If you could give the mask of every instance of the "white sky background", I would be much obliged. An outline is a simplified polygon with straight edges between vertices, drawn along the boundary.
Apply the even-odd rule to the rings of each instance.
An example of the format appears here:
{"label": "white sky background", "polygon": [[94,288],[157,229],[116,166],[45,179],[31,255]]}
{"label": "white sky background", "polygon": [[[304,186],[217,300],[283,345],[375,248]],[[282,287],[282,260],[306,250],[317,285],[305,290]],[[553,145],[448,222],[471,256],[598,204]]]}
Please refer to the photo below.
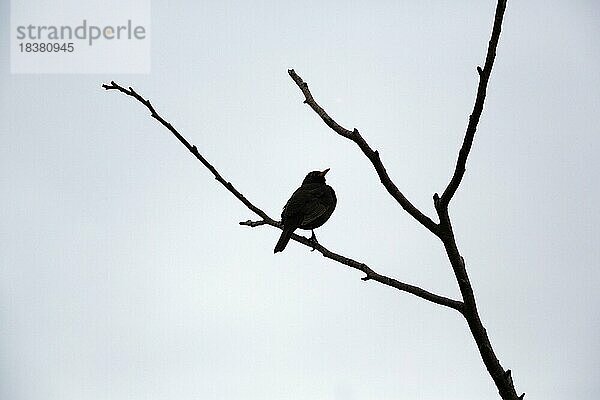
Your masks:
{"label": "white sky background", "polygon": [[[152,73],[148,75],[10,75],[8,56],[8,1],[1,2],[0,124],[2,137],[0,155],[0,398],[9,400],[184,399],[492,399],[499,398],[463,319],[455,312],[372,282],[361,282],[361,275],[292,242],[282,254],[272,255],[279,230],[238,226],[253,215],[227,191],[139,104],[122,95],[103,91],[99,85],[112,79],[137,89],[250,199],[274,217],[309,170],[331,167],[328,181],[338,193],[338,206],[330,221],[316,232],[323,245],[365,262],[378,271],[447,296],[460,296],[441,243],[393,202],[356,146],[332,133],[305,104],[286,71],[292,67],[308,82],[317,100],[346,128],[357,127],[381,156],[395,182],[418,207],[433,218],[432,193],[443,190],[450,176],[475,96],[478,64],[483,63],[495,6],[494,2],[275,2],[270,3],[186,2],[152,2]],[[503,366],[512,369],[517,389],[531,399],[596,399],[600,390],[600,299],[598,181],[600,138],[600,9],[594,1],[509,1],[486,103],[465,176],[451,208],[458,243],[465,257],[484,323]]]}

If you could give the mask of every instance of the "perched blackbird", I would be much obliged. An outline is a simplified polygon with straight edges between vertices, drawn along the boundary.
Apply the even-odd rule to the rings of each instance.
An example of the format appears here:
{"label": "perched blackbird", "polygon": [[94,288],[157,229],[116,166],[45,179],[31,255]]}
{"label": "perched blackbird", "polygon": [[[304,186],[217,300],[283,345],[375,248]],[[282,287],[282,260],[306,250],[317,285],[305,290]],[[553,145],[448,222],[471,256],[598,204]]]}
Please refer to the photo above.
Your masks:
{"label": "perched blackbird", "polygon": [[[325,176],[329,169],[322,171],[313,171],[308,174],[303,181],[301,186],[294,192],[284,207],[281,215],[283,227],[283,231],[274,249],[274,253],[283,251],[290,239],[293,232],[298,228],[308,230],[312,230],[321,226],[330,218],[336,206],[337,201],[334,190],[325,182]],[[313,230],[311,239],[316,242],[316,237]]]}

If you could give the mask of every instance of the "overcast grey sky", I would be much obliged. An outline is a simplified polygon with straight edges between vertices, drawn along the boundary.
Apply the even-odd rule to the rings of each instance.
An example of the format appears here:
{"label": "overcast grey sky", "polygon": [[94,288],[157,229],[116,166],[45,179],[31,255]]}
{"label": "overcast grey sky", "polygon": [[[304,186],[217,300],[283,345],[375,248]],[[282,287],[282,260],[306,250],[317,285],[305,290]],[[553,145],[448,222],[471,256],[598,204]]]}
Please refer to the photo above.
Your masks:
{"label": "overcast grey sky", "polygon": [[[380,184],[370,164],[353,144],[333,134],[302,102],[301,94],[285,72],[292,67],[308,82],[317,100],[345,127],[357,127],[381,156],[395,182],[416,205],[433,218],[432,194],[443,189],[450,176],[475,95],[478,64],[483,63],[495,6],[494,1],[266,2],[152,2],[150,75],[11,75],[9,64],[9,3],[1,1],[0,128],[2,139],[0,150],[0,398],[8,400],[327,399],[498,399],[463,319],[453,311],[360,278],[358,274],[292,242],[282,254],[272,255],[279,232],[267,227],[248,229],[237,222],[255,217],[215,180],[141,105],[120,94],[103,92],[100,85],[113,79],[149,97],[159,112],[179,129],[246,196],[274,217],[309,170],[331,167],[328,181],[338,193],[338,207],[329,222],[316,233],[327,247],[368,263],[378,271],[450,297],[460,296],[441,244],[399,207]],[[503,367],[512,369],[517,389],[531,399],[597,399],[600,392],[600,217],[597,206],[600,139],[600,7],[593,1],[531,1],[509,1],[486,104],[464,179],[451,208],[458,242],[464,254],[484,322]]]}

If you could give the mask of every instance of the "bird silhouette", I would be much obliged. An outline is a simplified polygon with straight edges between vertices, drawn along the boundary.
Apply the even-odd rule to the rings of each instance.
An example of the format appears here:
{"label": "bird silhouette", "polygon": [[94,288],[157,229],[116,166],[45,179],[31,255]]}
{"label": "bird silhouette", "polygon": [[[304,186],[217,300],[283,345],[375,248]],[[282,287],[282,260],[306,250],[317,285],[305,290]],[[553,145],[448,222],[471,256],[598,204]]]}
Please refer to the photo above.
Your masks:
{"label": "bird silhouette", "polygon": [[325,176],[329,170],[328,168],[323,171],[313,171],[307,174],[303,181],[301,186],[294,192],[284,207],[281,216],[281,221],[283,225],[283,231],[274,249],[274,253],[280,252],[284,250],[294,231],[299,228],[312,231],[311,239],[316,243],[315,229],[323,225],[331,216],[336,206],[337,200],[334,190],[330,186],[326,184]]}

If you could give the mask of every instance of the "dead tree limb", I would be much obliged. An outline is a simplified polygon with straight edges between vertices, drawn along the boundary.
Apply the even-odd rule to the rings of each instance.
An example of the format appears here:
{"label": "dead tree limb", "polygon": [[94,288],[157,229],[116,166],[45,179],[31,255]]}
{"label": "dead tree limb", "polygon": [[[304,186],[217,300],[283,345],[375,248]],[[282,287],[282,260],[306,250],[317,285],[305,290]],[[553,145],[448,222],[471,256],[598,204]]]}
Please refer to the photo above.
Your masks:
{"label": "dead tree limb", "polygon": [[460,289],[465,308],[463,315],[468,323],[469,328],[476,343],[482,359],[500,394],[503,399],[512,400],[522,399],[525,394],[517,395],[510,370],[504,370],[494,351],[486,330],[480,318],[473,290],[468,275],[464,259],[459,251],[453,231],[448,209],[449,203],[459,186],[466,170],[466,164],[480,117],[482,113],[487,90],[487,86],[494,62],[506,5],[506,0],[499,0],[496,8],[494,22],[483,69],[478,66],[479,83],[474,107],[470,116],[464,140],[459,153],[454,173],[441,198],[436,192],[433,197],[436,210],[440,220],[439,227],[439,237],[443,243]]}
{"label": "dead tree limb", "polygon": [[[365,156],[370,160],[382,183],[389,193],[407,213],[441,240],[455,275],[462,297],[462,301],[451,299],[377,273],[365,264],[331,251],[303,236],[293,234],[292,239],[319,252],[325,257],[364,273],[362,280],[373,280],[437,304],[457,310],[465,319],[479,350],[481,357],[503,400],[516,400],[523,399],[524,393],[518,396],[514,387],[511,371],[503,369],[495,354],[485,328],[478,313],[474,293],[467,272],[464,259],[461,254],[456,243],[448,210],[449,204],[460,184],[466,170],[466,163],[483,109],[487,88],[495,57],[507,0],[498,0],[484,67],[477,67],[479,82],[475,103],[472,111],[453,175],[441,197],[436,192],[433,196],[434,204],[439,220],[438,224],[423,213],[408,200],[389,176],[377,150],[373,150],[356,128],[351,131],[338,124],[315,100],[306,83],[292,68],[288,73],[304,95],[304,100],[334,132],[356,143]],[[149,100],[145,99],[130,87],[127,89],[113,82],[101,86],[107,90],[117,90],[136,99],[150,111],[152,117],[158,121],[165,127],[213,174],[216,180],[220,183],[249,209],[262,219],[256,221],[248,220],[239,224],[251,227],[266,225],[281,229],[280,222],[270,217],[261,209],[253,204],[228,181],[223,178],[213,165],[202,156],[195,145],[191,145],[174,127],[157,113]]]}
{"label": "dead tree limb", "polygon": [[306,83],[292,68],[288,73],[304,95],[304,103],[309,105],[325,123],[329,127],[337,134],[355,142],[373,165],[382,183],[388,191],[412,217],[441,239],[452,267],[463,298],[464,308],[463,316],[466,320],[484,363],[498,390],[501,397],[506,400],[522,399],[525,395],[518,396],[515,390],[510,370],[504,371],[493,349],[485,328],[479,316],[473,290],[466,269],[465,262],[458,249],[454,235],[448,210],[449,203],[459,186],[466,170],[466,163],[483,109],[489,80],[494,62],[507,0],[499,0],[496,8],[494,22],[483,69],[478,66],[479,83],[473,110],[470,116],[465,136],[459,154],[453,176],[441,197],[436,192],[433,197],[435,206],[440,222],[436,223],[422,213],[406,199],[388,175],[377,151],[373,150],[356,128],[351,131],[343,127],[333,119],[329,115],[315,100]]}
{"label": "dead tree limb", "polygon": [[[145,99],[131,87],[127,89],[111,80],[111,84],[103,84],[102,87],[107,90],[115,90],[134,98],[148,109],[152,117],[165,127],[214,175],[216,180],[220,183],[249,209],[263,219],[256,221],[247,220],[239,224],[252,227],[267,225],[280,229],[282,228],[280,223],[266,214],[263,210],[256,206],[234,187],[232,183],[223,178],[216,168],[200,153],[195,145],[190,144],[186,138],[182,135],[168,122],[158,114],[149,100]],[[314,242],[303,236],[293,234],[292,239],[319,252],[325,257],[364,273],[362,280],[373,280],[394,288],[414,295],[430,302],[454,309],[462,313],[463,309],[463,303],[459,301],[436,294],[421,288],[378,273],[364,263],[352,259],[332,251],[320,244]]]}
{"label": "dead tree limb", "polygon": [[330,117],[326,111],[316,102],[308,88],[308,84],[292,69],[287,72],[300,89],[305,97],[304,103],[309,105],[330,128],[338,134],[356,143],[365,155],[372,163],[383,185],[396,201],[414,218],[433,233],[438,235],[438,228],[437,224],[415,207],[402,193],[389,176],[385,167],[377,150],[373,150],[356,128],[351,131],[343,127]]}
{"label": "dead tree limb", "polygon": [[466,132],[461,149],[460,149],[454,173],[448,185],[441,196],[440,200],[441,206],[447,206],[458,188],[466,170],[466,162],[469,154],[480,117],[482,113],[487,91],[487,86],[492,70],[502,26],[503,18],[506,6],[506,0],[499,0],[497,4],[492,31],[488,46],[484,68],[477,66],[479,78],[479,83],[475,102],[473,110],[470,116]]}

